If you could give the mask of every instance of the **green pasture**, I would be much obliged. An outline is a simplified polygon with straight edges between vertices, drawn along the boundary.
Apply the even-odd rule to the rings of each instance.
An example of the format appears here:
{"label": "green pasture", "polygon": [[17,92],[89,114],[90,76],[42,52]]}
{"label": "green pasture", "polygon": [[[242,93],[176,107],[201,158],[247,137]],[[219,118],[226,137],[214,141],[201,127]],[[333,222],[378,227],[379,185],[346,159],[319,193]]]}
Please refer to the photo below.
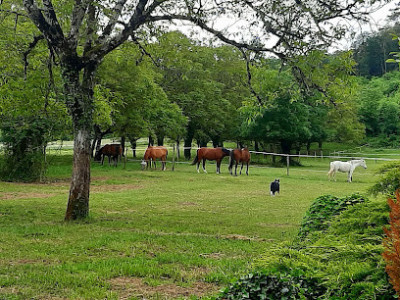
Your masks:
{"label": "green pasture", "polygon": [[[215,164],[207,163],[207,174],[195,172],[195,167],[183,161],[176,162],[174,172],[169,162],[166,171],[154,170],[140,171],[140,161],[129,158],[124,169],[121,164],[116,168],[93,163],[90,205],[90,217],[87,221],[66,223],[63,220],[67,202],[72,159],[70,152],[52,150],[47,158],[50,165],[47,183],[31,184],[0,182],[0,299],[140,299],[145,298],[164,299],[191,298],[216,295],[219,289],[235,278],[246,273],[267,248],[291,239],[296,235],[304,213],[315,198],[325,194],[344,196],[356,192],[364,193],[378,178],[376,172],[385,162],[377,160],[367,160],[368,169],[357,168],[354,174],[352,183],[346,183],[346,174],[338,174],[336,182],[326,180],[330,158],[300,158],[301,166],[290,168],[288,177],[286,167],[268,167],[264,165],[250,165],[250,175],[234,177],[228,174],[226,157],[221,168],[222,174],[215,174]],[[276,178],[281,179],[281,194],[274,197],[269,196],[269,183]]]}

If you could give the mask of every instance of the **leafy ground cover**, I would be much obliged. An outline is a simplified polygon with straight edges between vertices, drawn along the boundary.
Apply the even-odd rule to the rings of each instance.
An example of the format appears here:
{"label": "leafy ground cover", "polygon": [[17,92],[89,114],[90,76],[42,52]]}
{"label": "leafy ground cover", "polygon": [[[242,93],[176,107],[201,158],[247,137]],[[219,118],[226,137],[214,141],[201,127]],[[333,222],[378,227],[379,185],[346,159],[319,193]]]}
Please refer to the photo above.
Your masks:
{"label": "leafy ground cover", "polygon": [[[370,201],[362,195],[354,195],[340,199],[330,196],[318,197],[305,216],[297,238],[290,242],[268,249],[254,265],[257,270],[256,276],[245,276],[224,290],[223,299],[373,299],[394,299],[394,291],[388,280],[382,256],[383,246],[382,247],[383,228],[388,222],[388,206],[382,201]],[[326,209],[318,204],[331,197],[334,202],[346,205],[347,209],[340,205],[340,210],[334,209],[335,213],[327,213]],[[325,221],[321,222],[320,214],[327,216]]]}
{"label": "leafy ground cover", "polygon": [[[379,161],[370,163],[367,170],[356,170],[352,184],[345,183],[345,174],[339,174],[336,182],[328,182],[327,175],[329,159],[301,159],[303,167],[290,168],[290,176],[286,176],[286,168],[273,168],[251,165],[250,176],[231,177],[228,173],[226,160],[221,175],[215,175],[215,164],[207,164],[208,174],[196,174],[195,167],[187,164],[176,164],[174,172],[169,164],[165,173],[158,170],[140,171],[140,162],[128,161],[125,169],[93,164],[90,209],[90,218],[85,222],[67,223],[63,222],[68,193],[72,158],[69,152],[47,157],[50,164],[47,184],[28,184],[0,182],[0,299],[25,299],[29,298],[46,299],[135,299],[148,298],[167,299],[215,295],[234,278],[247,273],[266,251],[294,238],[298,232],[303,216],[314,199],[323,194],[330,194],[341,197],[357,192],[365,192],[375,181],[375,171],[382,165]],[[269,183],[276,178],[281,178],[281,194],[274,197],[268,196]]]}

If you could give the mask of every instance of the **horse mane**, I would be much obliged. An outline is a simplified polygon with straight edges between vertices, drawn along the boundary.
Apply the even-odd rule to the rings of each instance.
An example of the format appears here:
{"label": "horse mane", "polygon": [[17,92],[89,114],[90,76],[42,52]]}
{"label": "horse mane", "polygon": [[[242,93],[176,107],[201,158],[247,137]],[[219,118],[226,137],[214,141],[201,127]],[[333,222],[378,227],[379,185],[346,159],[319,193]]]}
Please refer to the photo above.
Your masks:
{"label": "horse mane", "polygon": [[229,150],[225,148],[221,148],[221,149],[226,155],[230,155],[232,151]]}

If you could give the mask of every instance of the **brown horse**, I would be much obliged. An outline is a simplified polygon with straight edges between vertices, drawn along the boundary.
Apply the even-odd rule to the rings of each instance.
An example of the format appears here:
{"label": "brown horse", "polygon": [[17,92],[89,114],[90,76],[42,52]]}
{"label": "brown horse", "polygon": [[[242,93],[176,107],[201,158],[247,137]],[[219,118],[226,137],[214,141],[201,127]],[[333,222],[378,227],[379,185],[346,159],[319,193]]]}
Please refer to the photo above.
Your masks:
{"label": "brown horse", "polygon": [[235,149],[231,151],[230,157],[229,170],[231,175],[233,175],[232,170],[234,162],[235,162],[235,176],[237,176],[237,167],[239,162],[241,162],[242,163],[240,171],[240,176],[245,162],[247,166],[246,171],[247,176],[248,174],[249,164],[251,156],[249,151],[246,147],[242,149]]}
{"label": "brown horse", "polygon": [[193,165],[197,163],[197,171],[199,174],[199,166],[201,161],[203,161],[203,169],[204,173],[208,173],[207,172],[205,168],[205,164],[206,160],[215,160],[217,164],[217,174],[220,174],[220,167],[222,159],[226,156],[229,156],[230,152],[228,149],[222,148],[221,147],[215,148],[206,148],[204,147],[197,150],[197,154],[192,164]]}
{"label": "brown horse", "polygon": [[155,146],[149,146],[146,150],[144,155],[143,162],[146,162],[146,168],[148,168],[150,163],[150,169],[151,167],[151,163],[153,162],[155,169],[156,167],[156,161],[159,157],[162,163],[162,170],[166,170],[166,161],[168,153],[168,151],[165,147],[161,146],[153,147]]}
{"label": "brown horse", "polygon": [[101,161],[102,166],[104,164],[104,160],[105,156],[108,156],[109,164],[110,166],[111,164],[111,158],[114,162],[114,166],[116,167],[119,159],[122,158],[122,146],[119,144],[107,144],[105,145],[99,149],[95,156],[95,160],[100,161]]}

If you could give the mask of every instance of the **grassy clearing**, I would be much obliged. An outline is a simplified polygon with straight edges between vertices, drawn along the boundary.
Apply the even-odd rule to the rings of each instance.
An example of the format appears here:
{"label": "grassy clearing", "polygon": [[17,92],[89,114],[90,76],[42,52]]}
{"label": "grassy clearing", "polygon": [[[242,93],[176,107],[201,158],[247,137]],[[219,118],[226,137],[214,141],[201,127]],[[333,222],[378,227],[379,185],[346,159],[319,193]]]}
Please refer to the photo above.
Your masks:
{"label": "grassy clearing", "polygon": [[[0,182],[0,299],[24,299],[28,298],[51,299],[67,298],[96,299],[176,298],[192,296],[211,295],[233,278],[245,273],[254,259],[258,258],[270,247],[294,237],[305,212],[315,198],[324,194],[332,194],[340,197],[356,192],[365,192],[377,179],[373,174],[383,162],[367,161],[368,169],[356,169],[351,184],[346,183],[346,174],[338,174],[336,182],[328,182],[327,175],[329,159],[301,159],[302,167],[290,168],[290,176],[286,176],[286,168],[250,167],[250,176],[233,177],[228,174],[226,160],[222,167],[222,174],[216,176],[214,164],[207,163],[208,174],[196,174],[195,167],[187,164],[177,164],[173,173],[169,164],[167,171],[140,171],[139,162],[128,162],[126,169],[101,166],[93,163],[90,208],[90,217],[87,221],[67,224],[63,220],[68,194],[72,158],[67,152],[62,155],[50,156],[49,184],[21,184]],[[268,195],[269,183],[276,178],[281,178],[281,194],[275,197]]]}

